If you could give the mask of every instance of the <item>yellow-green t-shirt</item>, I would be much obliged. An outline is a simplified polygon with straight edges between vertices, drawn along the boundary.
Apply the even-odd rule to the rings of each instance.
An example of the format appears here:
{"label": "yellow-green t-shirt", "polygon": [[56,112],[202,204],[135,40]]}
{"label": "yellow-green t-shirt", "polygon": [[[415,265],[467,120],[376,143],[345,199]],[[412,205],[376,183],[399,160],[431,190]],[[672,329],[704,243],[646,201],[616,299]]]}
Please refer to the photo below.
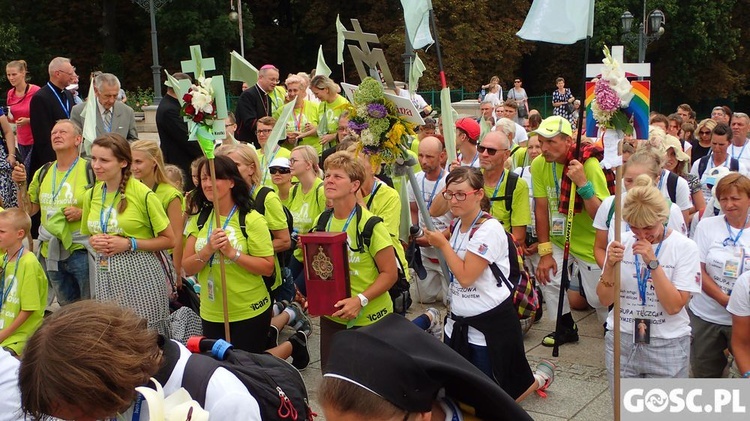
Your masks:
{"label": "yellow-green t-shirt", "polygon": [[[227,288],[229,322],[246,320],[262,314],[270,305],[270,296],[261,275],[250,273],[225,255],[224,259]],[[242,253],[258,257],[274,256],[272,243],[266,220],[257,212],[253,210],[246,215],[245,225],[248,238],[244,238],[239,220],[239,211],[235,211],[225,229],[228,238],[233,247]],[[211,264],[207,264],[197,275],[198,282],[202,286],[200,315],[202,319],[211,322],[223,322],[222,290],[219,259],[222,255],[217,250]],[[215,228],[215,217],[213,211],[200,231],[197,225],[198,215],[191,216],[185,231],[187,235],[195,237],[195,253],[200,252],[206,245],[209,232]],[[213,283],[213,298],[209,292],[209,282]],[[223,215],[220,220],[223,227],[227,219]]]}
{"label": "yellow-green t-shirt", "polygon": [[[312,101],[304,100],[302,108],[295,108],[287,123],[285,128],[287,133],[292,132],[305,132],[305,125],[308,123],[317,127],[319,123],[319,113],[318,104]],[[298,140],[298,145],[309,145],[314,147],[320,154],[321,148],[319,138],[315,132],[314,134]],[[280,107],[274,114],[274,118],[278,119],[282,110]]]}
{"label": "yellow-green t-shirt", "polygon": [[318,133],[336,134],[338,127],[338,121],[341,114],[347,107],[350,103],[346,98],[338,94],[336,98],[331,104],[323,100],[318,106],[319,114],[319,124],[325,124],[325,126],[318,129]]}
{"label": "yellow-green t-shirt", "polygon": [[[367,221],[373,214],[367,210],[363,209],[358,224],[356,214],[352,219],[346,230],[348,238],[349,277],[350,283],[350,296],[354,297],[363,292],[375,281],[379,274],[374,258],[379,251],[388,247],[392,247],[392,241],[384,224],[376,224],[373,231],[370,247],[363,245],[364,252],[352,251],[360,245],[357,241],[357,232],[362,232]],[[385,292],[380,296],[369,299],[368,305],[363,308],[353,324],[355,326],[366,326],[374,323],[386,315],[393,312],[393,305],[389,293]],[[326,232],[342,232],[347,219],[337,219],[332,215],[326,228]],[[346,324],[350,321],[335,317],[329,318],[337,323]]]}
{"label": "yellow-green t-shirt", "polygon": [[118,211],[118,206],[123,197],[117,192],[107,192],[103,206],[102,193],[105,183],[97,182],[93,189],[84,195],[82,221],[81,232],[86,235],[103,233],[102,223],[106,223],[106,233],[126,237],[133,237],[139,239],[147,239],[154,238],[168,227],[170,222],[162,205],[157,195],[141,182],[131,177],[126,184],[125,191],[127,206],[122,215]]}
{"label": "yellow-green t-shirt", "polygon": [[269,99],[271,103],[271,114],[273,115],[277,109],[281,109],[285,104],[285,100],[287,93],[285,87],[281,85],[277,85],[268,95]]}
{"label": "yellow-green t-shirt", "polygon": [[[550,241],[562,248],[564,247],[565,237],[564,232],[566,215],[558,212],[559,195],[559,187],[563,174],[563,164],[548,163],[541,154],[532,161],[531,168],[534,198],[547,198],[549,210]],[[570,251],[573,255],[588,262],[596,262],[593,251],[596,231],[593,225],[593,220],[584,209],[580,212],[574,214],[572,225]],[[602,200],[610,195],[607,186],[607,181],[597,159],[590,158],[584,162],[584,170],[587,180],[592,183],[596,196]],[[552,235],[553,230],[556,225],[563,231],[558,235]],[[553,175],[553,167],[556,171],[557,184]]]}
{"label": "yellow-green t-shirt", "polygon": [[[297,184],[293,186],[289,194],[288,203],[287,207],[293,215],[293,223],[294,229],[297,233],[302,234],[308,233],[314,226],[313,222],[326,208],[326,199],[322,180],[316,178],[313,185],[307,193],[304,193],[301,184]],[[294,256],[298,261],[302,261],[302,249],[296,248],[294,252]]]}
{"label": "yellow-green t-shirt", "polygon": [[289,159],[292,153],[287,149],[277,145],[274,151],[270,157],[267,162],[262,150],[258,150],[257,154],[258,156],[260,167],[262,172],[261,179],[261,185],[273,188],[276,186],[273,183],[271,175],[269,171],[268,166],[274,159],[279,158],[285,158]]}
{"label": "yellow-green t-shirt", "polygon": [[[506,209],[506,200],[499,200],[491,201],[491,213],[494,218],[500,221],[507,232],[511,232],[511,226],[526,226],[531,224],[531,213],[529,199],[529,189],[525,180],[519,176],[516,187],[512,194],[513,194],[511,205],[513,211],[512,214]],[[499,185],[490,186],[485,185],[484,190],[487,197],[491,199],[495,197],[502,197],[506,196],[506,188],[509,175],[509,170],[505,169]],[[509,220],[512,216],[512,221]]]}
{"label": "yellow-green t-shirt", "polygon": [[[30,202],[39,204],[41,215],[41,224],[53,235],[61,239],[80,230],[81,226],[81,221],[68,222],[62,211],[65,207],[72,206],[81,208],[89,182],[86,169],[88,161],[84,159],[77,159],[73,166],[64,171],[57,170],[57,162],[52,163],[43,179],[41,179],[42,167],[34,173],[28,191]],[[40,251],[43,257],[48,257],[48,242],[43,242]],[[84,245],[72,244],[68,250],[72,251],[83,249]]]}
{"label": "yellow-green t-shirt", "polygon": [[[267,224],[269,231],[284,230],[288,230],[288,225],[281,201],[277,193],[272,190],[267,193],[264,202],[265,214],[263,216]],[[279,262],[277,258],[275,261],[275,275],[276,279],[271,289],[274,290],[280,286],[282,281],[280,266],[282,264],[286,264],[286,262]],[[252,189],[252,198],[255,200],[258,194],[259,188]]]}
{"label": "yellow-green t-shirt", "polygon": [[[392,244],[401,263],[402,268],[408,267],[403,246],[400,240],[401,216],[402,205],[398,192],[394,189],[382,182],[378,181],[376,186],[375,195],[370,203],[372,193],[363,198],[365,204],[371,203],[367,208],[371,213],[382,218],[391,237]],[[408,270],[403,271],[407,279],[409,278]]]}
{"label": "yellow-green t-shirt", "polygon": [[184,202],[184,195],[177,189],[169,183],[159,183],[153,191],[157,196],[165,211],[165,213],[168,209],[169,205],[174,199],[178,199],[182,205]]}
{"label": "yellow-green t-shirt", "polygon": [[[8,262],[4,272],[5,279],[1,285],[3,293],[0,315],[0,330],[7,328],[18,316],[21,311],[31,311],[29,318],[14,331],[10,336],[0,343],[0,347],[6,347],[21,355],[28,338],[38,329],[42,322],[47,301],[48,288],[46,275],[41,265],[33,253],[25,252],[18,261],[12,261]],[[4,295],[7,289],[7,296]]]}

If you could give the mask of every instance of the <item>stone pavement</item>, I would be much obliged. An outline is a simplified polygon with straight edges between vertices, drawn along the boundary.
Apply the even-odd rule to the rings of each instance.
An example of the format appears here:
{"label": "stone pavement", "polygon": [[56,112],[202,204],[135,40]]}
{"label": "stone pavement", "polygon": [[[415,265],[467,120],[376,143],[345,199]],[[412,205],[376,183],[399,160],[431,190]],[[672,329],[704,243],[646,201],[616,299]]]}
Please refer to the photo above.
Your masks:
{"label": "stone pavement", "polygon": [[[598,421],[613,419],[613,412],[604,361],[604,348],[603,329],[593,311],[580,312],[574,311],[574,317],[578,324],[580,339],[578,343],[565,345],[560,348],[559,358],[552,358],[552,349],[541,345],[542,338],[554,329],[553,323],[545,319],[534,325],[527,334],[524,341],[529,362],[533,368],[540,359],[549,359],[556,363],[558,367],[554,383],[549,389],[547,399],[534,394],[521,404],[527,410],[533,419],[543,421],[572,420],[581,421]],[[315,420],[325,420],[317,399],[318,385],[321,379],[320,367],[318,318],[314,318],[315,331],[308,341],[311,357],[311,362],[308,368],[301,372],[307,386],[313,410],[319,415]],[[410,320],[420,314],[428,306],[415,304],[407,316]],[[446,309],[441,305],[434,305],[444,314]]]}

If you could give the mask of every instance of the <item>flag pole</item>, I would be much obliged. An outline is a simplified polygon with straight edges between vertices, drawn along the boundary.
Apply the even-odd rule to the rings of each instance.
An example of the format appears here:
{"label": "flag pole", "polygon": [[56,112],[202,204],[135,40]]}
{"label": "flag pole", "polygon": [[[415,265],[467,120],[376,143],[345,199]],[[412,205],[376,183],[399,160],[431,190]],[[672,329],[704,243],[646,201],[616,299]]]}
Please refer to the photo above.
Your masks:
{"label": "flag pole", "polygon": [[[222,293],[222,300],[223,314],[225,337],[227,342],[231,343],[228,310],[228,298],[224,257],[219,250],[219,257],[220,277]],[[215,222],[217,228],[221,226],[218,197],[216,196],[215,192],[217,192],[216,174],[214,158],[210,158],[206,157],[209,165],[209,170],[212,187],[212,192],[214,192],[212,200],[214,210]]]}
{"label": "flag pole", "polygon": [[[620,309],[621,305],[620,297],[621,279],[621,262],[616,262],[614,268],[614,287],[613,316],[614,325],[613,339],[614,345],[613,347],[614,355],[613,367],[614,373],[613,389],[614,421],[620,421],[620,405],[621,355]],[[615,209],[614,222],[615,236],[614,241],[621,242],[622,206],[622,165],[615,167],[615,175],[616,181],[614,205]],[[622,156],[623,139],[620,139],[618,145],[618,154]]]}
{"label": "flag pole", "polygon": [[[576,187],[575,183],[571,183],[571,190],[569,198],[569,205],[566,220],[565,241],[564,245],[562,266],[561,281],[557,312],[555,332],[554,338],[555,338],[552,356],[559,357],[559,335],[561,328],[561,321],[563,306],[566,290],[570,283],[568,267],[570,248],[570,241],[575,207]],[[575,159],[579,159],[581,145],[582,135],[583,111],[580,109],[579,113],[576,138]],[[585,98],[586,66],[589,58],[589,47],[591,36],[587,36],[585,40],[584,65],[583,68],[584,93],[583,97]]]}
{"label": "flag pole", "polygon": [[441,49],[435,18],[434,10],[430,1],[429,10],[429,18],[433,33],[435,43],[436,51],[438,62],[439,76],[441,84],[441,88],[447,88],[447,82],[444,69],[443,64]]}

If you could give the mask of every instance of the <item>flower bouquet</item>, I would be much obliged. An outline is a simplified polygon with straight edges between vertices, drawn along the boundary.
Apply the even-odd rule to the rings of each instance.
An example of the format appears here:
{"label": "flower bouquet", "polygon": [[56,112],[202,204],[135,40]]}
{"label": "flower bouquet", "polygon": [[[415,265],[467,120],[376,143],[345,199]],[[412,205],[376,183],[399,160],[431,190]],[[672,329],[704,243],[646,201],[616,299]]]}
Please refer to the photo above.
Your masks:
{"label": "flower bouquet", "polygon": [[354,102],[351,107],[350,114],[349,128],[359,136],[361,148],[369,157],[373,168],[377,168],[380,164],[384,163],[389,165],[395,163],[397,158],[402,156],[408,142],[408,135],[414,135],[414,125],[401,117],[393,103],[385,98],[382,84],[371,77],[366,77],[353,94]]}
{"label": "flower bouquet", "polygon": [[600,129],[604,129],[604,157],[601,163],[604,168],[612,168],[621,165],[622,160],[618,153],[618,144],[625,134],[632,135],[634,130],[631,120],[623,110],[629,106],[634,95],[632,87],[619,63],[611,55],[609,49],[605,46],[603,51],[605,56],[603,60],[604,66],[601,79],[593,79],[595,83],[594,98],[591,104],[591,108],[594,118],[597,122]]}
{"label": "flower bouquet", "polygon": [[[212,126],[217,118],[214,90],[212,84],[212,79],[201,76],[197,78],[197,84],[192,84],[187,92],[183,96],[184,103],[181,109],[181,115],[194,123],[191,134],[196,136],[204,151],[212,151],[214,143],[212,134],[213,130]],[[213,156],[208,156],[207,152],[207,158],[213,158]]]}

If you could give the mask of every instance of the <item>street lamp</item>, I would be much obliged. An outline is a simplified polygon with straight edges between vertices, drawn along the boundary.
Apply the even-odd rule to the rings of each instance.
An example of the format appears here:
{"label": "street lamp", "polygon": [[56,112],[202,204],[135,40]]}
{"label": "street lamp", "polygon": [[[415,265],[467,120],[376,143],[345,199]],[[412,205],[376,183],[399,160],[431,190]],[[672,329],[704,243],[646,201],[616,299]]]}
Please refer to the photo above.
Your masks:
{"label": "street lamp", "polygon": [[638,49],[638,63],[644,63],[646,50],[649,44],[658,39],[664,34],[665,30],[664,25],[666,21],[664,13],[660,10],[656,9],[647,14],[646,1],[644,0],[643,5],[643,17],[640,23],[633,25],[635,17],[630,11],[625,11],[621,16],[622,30],[623,34],[621,38],[624,42],[628,42],[634,45],[637,41]]}
{"label": "street lamp", "polygon": [[237,0],[237,7],[235,10],[234,0],[230,0],[231,11],[228,16],[229,20],[233,22],[237,22],[238,26],[240,42],[240,54],[244,59],[244,36],[242,16],[242,5],[241,0]]}

